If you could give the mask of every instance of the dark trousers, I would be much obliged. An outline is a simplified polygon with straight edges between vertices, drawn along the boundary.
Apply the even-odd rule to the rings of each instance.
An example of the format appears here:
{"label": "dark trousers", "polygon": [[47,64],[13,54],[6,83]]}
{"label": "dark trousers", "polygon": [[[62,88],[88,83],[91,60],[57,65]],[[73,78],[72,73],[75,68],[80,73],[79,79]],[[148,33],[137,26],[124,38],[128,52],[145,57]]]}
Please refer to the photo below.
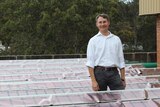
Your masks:
{"label": "dark trousers", "polygon": [[102,67],[95,67],[94,72],[96,80],[98,83],[100,90],[98,91],[103,91],[107,90],[107,86],[108,88],[109,86],[110,90],[121,90],[125,89],[125,87],[122,82],[120,77],[119,72],[116,68],[112,68],[114,69],[110,68],[106,69]]}

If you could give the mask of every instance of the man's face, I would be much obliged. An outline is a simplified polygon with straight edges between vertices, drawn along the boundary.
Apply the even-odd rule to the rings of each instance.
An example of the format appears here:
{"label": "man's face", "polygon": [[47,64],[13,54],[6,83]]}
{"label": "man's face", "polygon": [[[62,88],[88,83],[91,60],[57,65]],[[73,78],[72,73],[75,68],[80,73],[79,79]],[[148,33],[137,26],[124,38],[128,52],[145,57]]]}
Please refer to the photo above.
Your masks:
{"label": "man's face", "polygon": [[108,30],[110,23],[108,20],[100,16],[97,20],[96,25],[99,30],[99,31],[104,32],[104,31],[108,31]]}

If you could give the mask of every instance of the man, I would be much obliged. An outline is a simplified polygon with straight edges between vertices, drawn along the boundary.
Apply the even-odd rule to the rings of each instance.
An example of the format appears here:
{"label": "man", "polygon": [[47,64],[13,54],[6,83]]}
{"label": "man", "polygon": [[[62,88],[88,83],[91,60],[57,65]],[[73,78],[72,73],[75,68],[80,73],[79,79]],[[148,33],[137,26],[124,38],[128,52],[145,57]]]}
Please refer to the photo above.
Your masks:
{"label": "man", "polygon": [[[108,88],[109,86],[110,90],[118,90],[125,89],[125,84],[126,86],[125,79],[125,65],[123,52],[122,45],[121,41],[119,37],[111,33],[108,29],[109,29],[110,21],[109,16],[106,14],[99,14],[96,18],[96,25],[99,30],[99,33],[92,37],[89,41],[87,49],[87,61],[86,65],[88,68],[89,73],[91,78],[92,84],[92,89],[95,91],[103,91],[107,90],[107,86]],[[118,69],[120,70],[120,75],[119,73]]]}

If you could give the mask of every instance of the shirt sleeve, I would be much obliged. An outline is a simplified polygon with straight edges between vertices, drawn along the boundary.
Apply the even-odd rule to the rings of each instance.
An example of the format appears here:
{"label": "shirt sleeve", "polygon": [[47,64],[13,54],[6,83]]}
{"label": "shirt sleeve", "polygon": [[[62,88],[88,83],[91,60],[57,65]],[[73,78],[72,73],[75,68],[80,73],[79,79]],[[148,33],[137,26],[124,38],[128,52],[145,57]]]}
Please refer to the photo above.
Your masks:
{"label": "shirt sleeve", "polygon": [[119,40],[119,50],[118,55],[119,53],[118,57],[119,55],[119,65],[120,63],[119,67],[120,65],[120,69],[125,67],[125,63],[123,49],[122,44],[120,38]]}
{"label": "shirt sleeve", "polygon": [[93,68],[94,68],[95,63],[94,62],[94,47],[93,42],[90,38],[90,40],[87,47],[87,61],[86,66]]}

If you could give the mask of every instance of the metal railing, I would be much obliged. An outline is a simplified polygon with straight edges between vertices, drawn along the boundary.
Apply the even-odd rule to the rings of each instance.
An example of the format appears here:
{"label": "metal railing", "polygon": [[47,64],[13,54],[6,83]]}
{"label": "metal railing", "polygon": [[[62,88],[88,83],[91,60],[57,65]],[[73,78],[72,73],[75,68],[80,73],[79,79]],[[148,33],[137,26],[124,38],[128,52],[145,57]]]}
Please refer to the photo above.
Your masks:
{"label": "metal railing", "polygon": [[[10,55],[0,56],[0,60],[16,60],[31,59],[63,59],[67,58],[65,59],[70,58],[86,58],[86,54],[49,54],[45,55]],[[144,62],[156,62],[157,56],[156,57],[156,52],[132,52],[128,53],[130,52],[126,53],[128,52],[124,53],[125,60],[128,61]]]}

